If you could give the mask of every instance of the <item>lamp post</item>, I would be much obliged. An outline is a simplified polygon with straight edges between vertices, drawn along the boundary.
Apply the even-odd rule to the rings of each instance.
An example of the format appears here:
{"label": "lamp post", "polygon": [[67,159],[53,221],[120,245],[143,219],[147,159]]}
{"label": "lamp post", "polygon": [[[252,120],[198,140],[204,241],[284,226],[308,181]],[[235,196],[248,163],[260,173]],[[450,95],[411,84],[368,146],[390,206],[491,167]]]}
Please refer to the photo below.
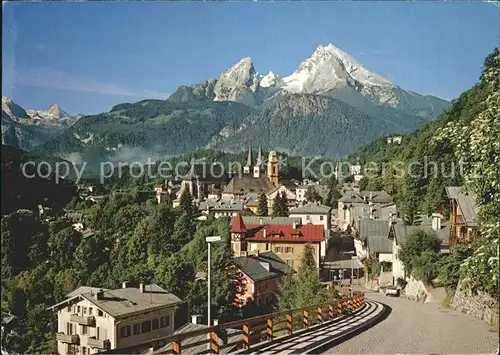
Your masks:
{"label": "lamp post", "polygon": [[208,295],[208,310],[207,316],[208,320],[207,323],[210,328],[211,324],[211,243],[220,241],[222,237],[218,236],[209,236],[205,238],[208,245],[208,273],[207,277]]}

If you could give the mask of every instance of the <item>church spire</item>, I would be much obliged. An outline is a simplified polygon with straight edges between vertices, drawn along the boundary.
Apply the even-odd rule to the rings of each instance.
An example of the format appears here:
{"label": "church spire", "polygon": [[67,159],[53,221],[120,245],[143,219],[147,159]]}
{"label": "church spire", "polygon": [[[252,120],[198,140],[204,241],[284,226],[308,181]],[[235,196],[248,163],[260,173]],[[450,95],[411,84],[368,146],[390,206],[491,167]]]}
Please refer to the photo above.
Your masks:
{"label": "church spire", "polygon": [[252,171],[253,163],[252,149],[250,144],[248,152],[247,162],[244,168],[244,173],[246,174],[248,174]]}
{"label": "church spire", "polygon": [[260,168],[263,164],[262,153],[262,149],[260,145],[259,148],[257,157],[257,161],[256,166],[258,166]]}

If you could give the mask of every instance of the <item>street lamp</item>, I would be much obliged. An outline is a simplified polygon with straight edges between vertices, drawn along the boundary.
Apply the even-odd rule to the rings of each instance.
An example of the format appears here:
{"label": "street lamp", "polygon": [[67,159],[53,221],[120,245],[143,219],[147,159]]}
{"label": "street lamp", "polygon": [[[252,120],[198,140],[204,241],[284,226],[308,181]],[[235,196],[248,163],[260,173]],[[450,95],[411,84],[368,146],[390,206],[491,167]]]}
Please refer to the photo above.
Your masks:
{"label": "street lamp", "polygon": [[[351,274],[351,295],[352,297],[354,283],[353,282],[353,275],[354,267],[354,263],[357,258],[357,256],[352,256],[351,259],[352,259]],[[359,274],[358,276],[358,283],[359,281]]]}
{"label": "street lamp", "polygon": [[207,277],[208,287],[208,313],[207,315],[208,321],[207,323],[210,328],[211,324],[211,243],[220,241],[222,237],[218,236],[209,236],[205,238],[208,245],[208,273]]}

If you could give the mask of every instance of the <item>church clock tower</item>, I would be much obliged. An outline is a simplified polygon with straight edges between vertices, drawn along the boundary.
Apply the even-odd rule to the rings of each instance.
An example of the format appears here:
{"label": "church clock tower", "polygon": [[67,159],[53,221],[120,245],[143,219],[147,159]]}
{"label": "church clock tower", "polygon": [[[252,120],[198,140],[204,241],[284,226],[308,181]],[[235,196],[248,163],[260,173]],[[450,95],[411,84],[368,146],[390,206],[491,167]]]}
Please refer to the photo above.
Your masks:
{"label": "church clock tower", "polygon": [[278,186],[278,169],[279,171],[277,154],[274,150],[269,153],[268,162],[268,168],[267,175],[270,181],[276,186]]}

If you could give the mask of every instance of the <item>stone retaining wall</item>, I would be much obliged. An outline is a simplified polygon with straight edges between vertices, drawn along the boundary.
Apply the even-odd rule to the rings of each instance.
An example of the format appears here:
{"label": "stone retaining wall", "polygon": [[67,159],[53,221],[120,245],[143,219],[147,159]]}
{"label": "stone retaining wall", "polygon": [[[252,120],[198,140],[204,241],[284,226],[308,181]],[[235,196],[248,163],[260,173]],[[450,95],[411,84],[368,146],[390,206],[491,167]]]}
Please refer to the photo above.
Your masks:
{"label": "stone retaining wall", "polygon": [[463,313],[469,314],[483,320],[489,324],[498,326],[499,322],[499,304],[497,299],[495,299],[488,295],[481,292],[473,295],[471,291],[462,286],[460,282],[459,283],[451,304],[452,308]]}

